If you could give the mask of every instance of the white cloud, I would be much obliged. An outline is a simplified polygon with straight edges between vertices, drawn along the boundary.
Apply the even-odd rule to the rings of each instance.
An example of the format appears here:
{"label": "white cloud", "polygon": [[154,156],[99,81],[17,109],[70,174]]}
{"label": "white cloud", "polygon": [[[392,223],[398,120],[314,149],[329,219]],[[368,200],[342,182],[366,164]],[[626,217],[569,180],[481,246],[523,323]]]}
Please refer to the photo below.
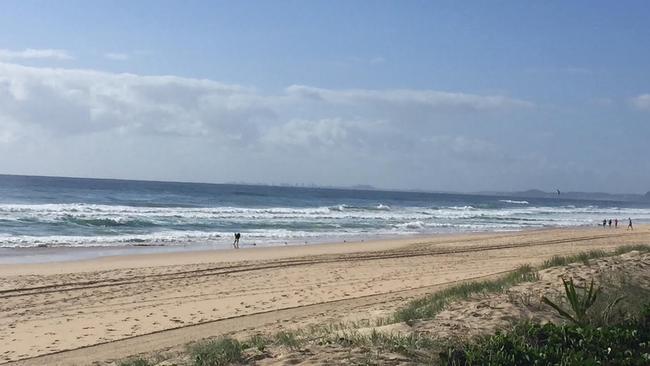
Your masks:
{"label": "white cloud", "polygon": [[[0,113],[6,119],[22,125],[29,124],[63,135],[87,133],[110,130],[132,133],[227,137],[231,139],[260,137],[265,133],[280,133],[277,129],[290,128],[298,141],[307,137],[306,121],[318,121],[319,136],[325,136],[327,130],[334,134],[338,133],[343,120],[384,120],[390,123],[405,122],[404,110],[425,106],[426,118],[432,118],[438,111],[457,110],[464,113],[476,110],[506,110],[531,106],[530,103],[501,96],[485,96],[424,90],[342,90],[324,89],[305,86],[289,86],[284,93],[276,95],[261,94],[254,89],[220,83],[212,80],[183,78],[174,76],[143,76],[131,74],[117,74],[88,70],[41,68],[0,63]],[[400,115],[400,121],[393,120],[395,115]],[[336,136],[331,135],[322,141],[330,140]]]}
{"label": "white cloud", "polygon": [[525,108],[532,107],[533,103],[498,95],[492,95],[484,96],[475,94],[444,92],[440,91],[399,89],[387,90],[378,90],[358,89],[340,90],[324,89],[298,85],[292,85],[286,89],[287,93],[292,96],[338,104],[375,104],[399,106],[412,106],[417,105],[435,108],[451,109],[492,110],[507,110],[517,108]]}
{"label": "white cloud", "polygon": [[641,110],[650,110],[650,94],[643,94],[638,96],[631,99],[631,102],[634,107]]}
{"label": "white cloud", "polygon": [[128,54],[124,53],[106,53],[104,56],[105,58],[116,61],[125,61],[129,59],[130,57]]}
{"label": "white cloud", "polygon": [[[239,117],[240,99],[251,92],[247,89],[232,85],[227,85],[208,80],[189,79],[170,76],[141,76],[130,74],[115,74],[93,71],[26,67],[12,64],[0,64],[0,114],[6,119],[22,124],[37,125],[44,129],[61,135],[86,133],[109,130],[128,132],[197,135],[207,134],[211,127],[230,123]],[[214,99],[219,100],[218,111],[211,110],[216,106]]]}
{"label": "white cloud", "polygon": [[0,60],[10,61],[13,60],[42,59],[63,60],[72,60],[73,58],[66,50],[58,49],[31,49],[30,48],[20,51],[9,50],[5,49],[0,49]]}

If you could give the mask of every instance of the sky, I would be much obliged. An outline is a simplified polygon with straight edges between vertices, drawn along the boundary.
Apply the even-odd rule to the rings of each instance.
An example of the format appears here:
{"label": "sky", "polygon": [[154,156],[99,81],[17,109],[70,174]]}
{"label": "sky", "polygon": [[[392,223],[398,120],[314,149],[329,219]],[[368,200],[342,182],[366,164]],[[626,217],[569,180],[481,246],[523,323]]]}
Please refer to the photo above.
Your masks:
{"label": "sky", "polygon": [[467,192],[529,189],[642,193],[650,190],[650,6],[647,1],[228,1],[4,1],[0,2],[0,173],[201,182],[295,183],[344,186],[366,184],[384,188]]}

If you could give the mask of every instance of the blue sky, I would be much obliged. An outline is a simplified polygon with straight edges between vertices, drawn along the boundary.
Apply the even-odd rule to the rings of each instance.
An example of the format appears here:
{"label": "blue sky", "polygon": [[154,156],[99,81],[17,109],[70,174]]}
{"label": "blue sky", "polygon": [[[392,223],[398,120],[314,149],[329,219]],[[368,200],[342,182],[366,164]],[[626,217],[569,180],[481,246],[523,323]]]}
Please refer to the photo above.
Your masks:
{"label": "blue sky", "polygon": [[643,1],[604,2],[598,1],[398,1],[136,1],[5,1],[0,6],[0,125],[0,172],[200,181],[297,182],[328,184],[371,184],[383,187],[468,191],[536,188],[620,192],[644,192],[650,189],[650,26],[650,4]]}

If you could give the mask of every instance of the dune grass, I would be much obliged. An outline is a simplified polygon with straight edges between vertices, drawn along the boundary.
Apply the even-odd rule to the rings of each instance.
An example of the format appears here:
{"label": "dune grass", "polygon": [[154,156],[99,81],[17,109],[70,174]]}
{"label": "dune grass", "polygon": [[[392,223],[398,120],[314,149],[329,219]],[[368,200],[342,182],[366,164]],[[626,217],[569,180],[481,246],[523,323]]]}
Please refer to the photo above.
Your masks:
{"label": "dune grass", "polygon": [[633,245],[621,246],[617,248],[612,252],[600,250],[593,250],[579,253],[575,255],[565,256],[554,256],[548,260],[547,260],[541,265],[540,269],[567,265],[573,263],[578,263],[580,262],[586,265],[590,264],[590,260],[614,255],[618,255],[632,251],[638,251],[643,253],[650,252],[650,245],[645,245],[642,244],[638,245]]}
{"label": "dune grass", "polygon": [[452,302],[465,299],[480,293],[490,293],[502,291],[518,283],[534,281],[538,279],[538,274],[536,269],[529,265],[524,265],[498,279],[463,283],[458,285],[449,287],[445,289],[422,298],[411,301],[408,305],[397,311],[394,315],[394,321],[410,323],[417,319],[430,318],[434,316],[442,310]]}
{"label": "dune grass", "polygon": [[394,314],[392,322],[405,322],[409,324],[418,319],[431,319],[452,302],[466,299],[478,294],[500,292],[520,283],[538,280],[538,270],[579,262],[589,265],[590,260],[629,252],[634,250],[645,253],[650,251],[650,245],[631,245],[618,247],[615,251],[611,252],[600,250],[593,250],[568,256],[554,256],[537,268],[529,265],[523,265],[499,279],[465,283],[450,287],[422,298],[413,300]]}
{"label": "dune grass", "polygon": [[614,254],[617,255],[623,254],[632,251],[638,251],[642,253],[645,253],[650,252],[650,245],[643,244],[640,244],[636,245],[628,245],[619,247],[614,250]]}
{"label": "dune grass", "polygon": [[579,253],[575,255],[565,256],[554,256],[547,260],[543,262],[540,268],[543,269],[552,267],[563,266],[567,265],[571,263],[582,263],[586,265],[590,265],[589,260],[603,257],[612,255],[612,253],[601,250],[592,250],[585,252]]}
{"label": "dune grass", "polygon": [[291,349],[299,349],[301,345],[305,342],[305,338],[302,334],[302,332],[292,331],[280,331],[274,335],[275,344],[283,345]]}
{"label": "dune grass", "polygon": [[151,362],[146,359],[142,358],[133,358],[135,359],[130,359],[122,361],[117,365],[121,366],[151,366],[152,364]]}
{"label": "dune grass", "polygon": [[374,331],[367,335],[363,335],[353,329],[339,334],[333,338],[333,342],[347,348],[352,347],[356,347],[368,350],[376,350],[379,354],[388,352],[397,353],[405,356],[419,364],[431,364],[434,360],[435,350],[441,349],[441,344],[437,342],[427,335],[414,333],[406,335],[402,334],[387,334]]}
{"label": "dune grass", "polygon": [[242,361],[243,348],[241,343],[235,339],[227,337],[223,337],[217,339],[200,342],[192,345],[188,348],[190,354],[193,361],[193,366],[219,366],[228,365],[233,363]]}
{"label": "dune grass", "polygon": [[600,327],[589,325],[557,325],[550,323],[544,325],[529,323],[518,324],[511,330],[486,337],[459,347],[450,347],[442,356],[442,364],[463,366],[478,365],[611,365],[650,365],[650,305],[646,305],[645,309],[639,317],[613,325]]}

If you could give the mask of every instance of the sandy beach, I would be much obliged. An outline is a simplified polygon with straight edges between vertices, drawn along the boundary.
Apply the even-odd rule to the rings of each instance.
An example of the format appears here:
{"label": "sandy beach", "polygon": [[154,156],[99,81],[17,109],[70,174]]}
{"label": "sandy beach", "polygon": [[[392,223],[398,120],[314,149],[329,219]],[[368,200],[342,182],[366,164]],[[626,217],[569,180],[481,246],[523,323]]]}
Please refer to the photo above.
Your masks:
{"label": "sandy beach", "polygon": [[410,299],[462,281],[498,275],[524,264],[538,264],[554,255],[565,255],[593,249],[611,250],[622,245],[650,243],[650,226],[638,226],[635,230],[591,228],[539,230],[521,232],[444,235],[369,242],[257,248],[230,250],[115,256],[95,259],[55,263],[2,265],[0,273],[0,364],[19,365],[77,365],[108,362],[134,354],[177,348],[190,341],[223,334],[235,335],[265,329],[280,329],[333,321],[366,319],[389,312]]}

